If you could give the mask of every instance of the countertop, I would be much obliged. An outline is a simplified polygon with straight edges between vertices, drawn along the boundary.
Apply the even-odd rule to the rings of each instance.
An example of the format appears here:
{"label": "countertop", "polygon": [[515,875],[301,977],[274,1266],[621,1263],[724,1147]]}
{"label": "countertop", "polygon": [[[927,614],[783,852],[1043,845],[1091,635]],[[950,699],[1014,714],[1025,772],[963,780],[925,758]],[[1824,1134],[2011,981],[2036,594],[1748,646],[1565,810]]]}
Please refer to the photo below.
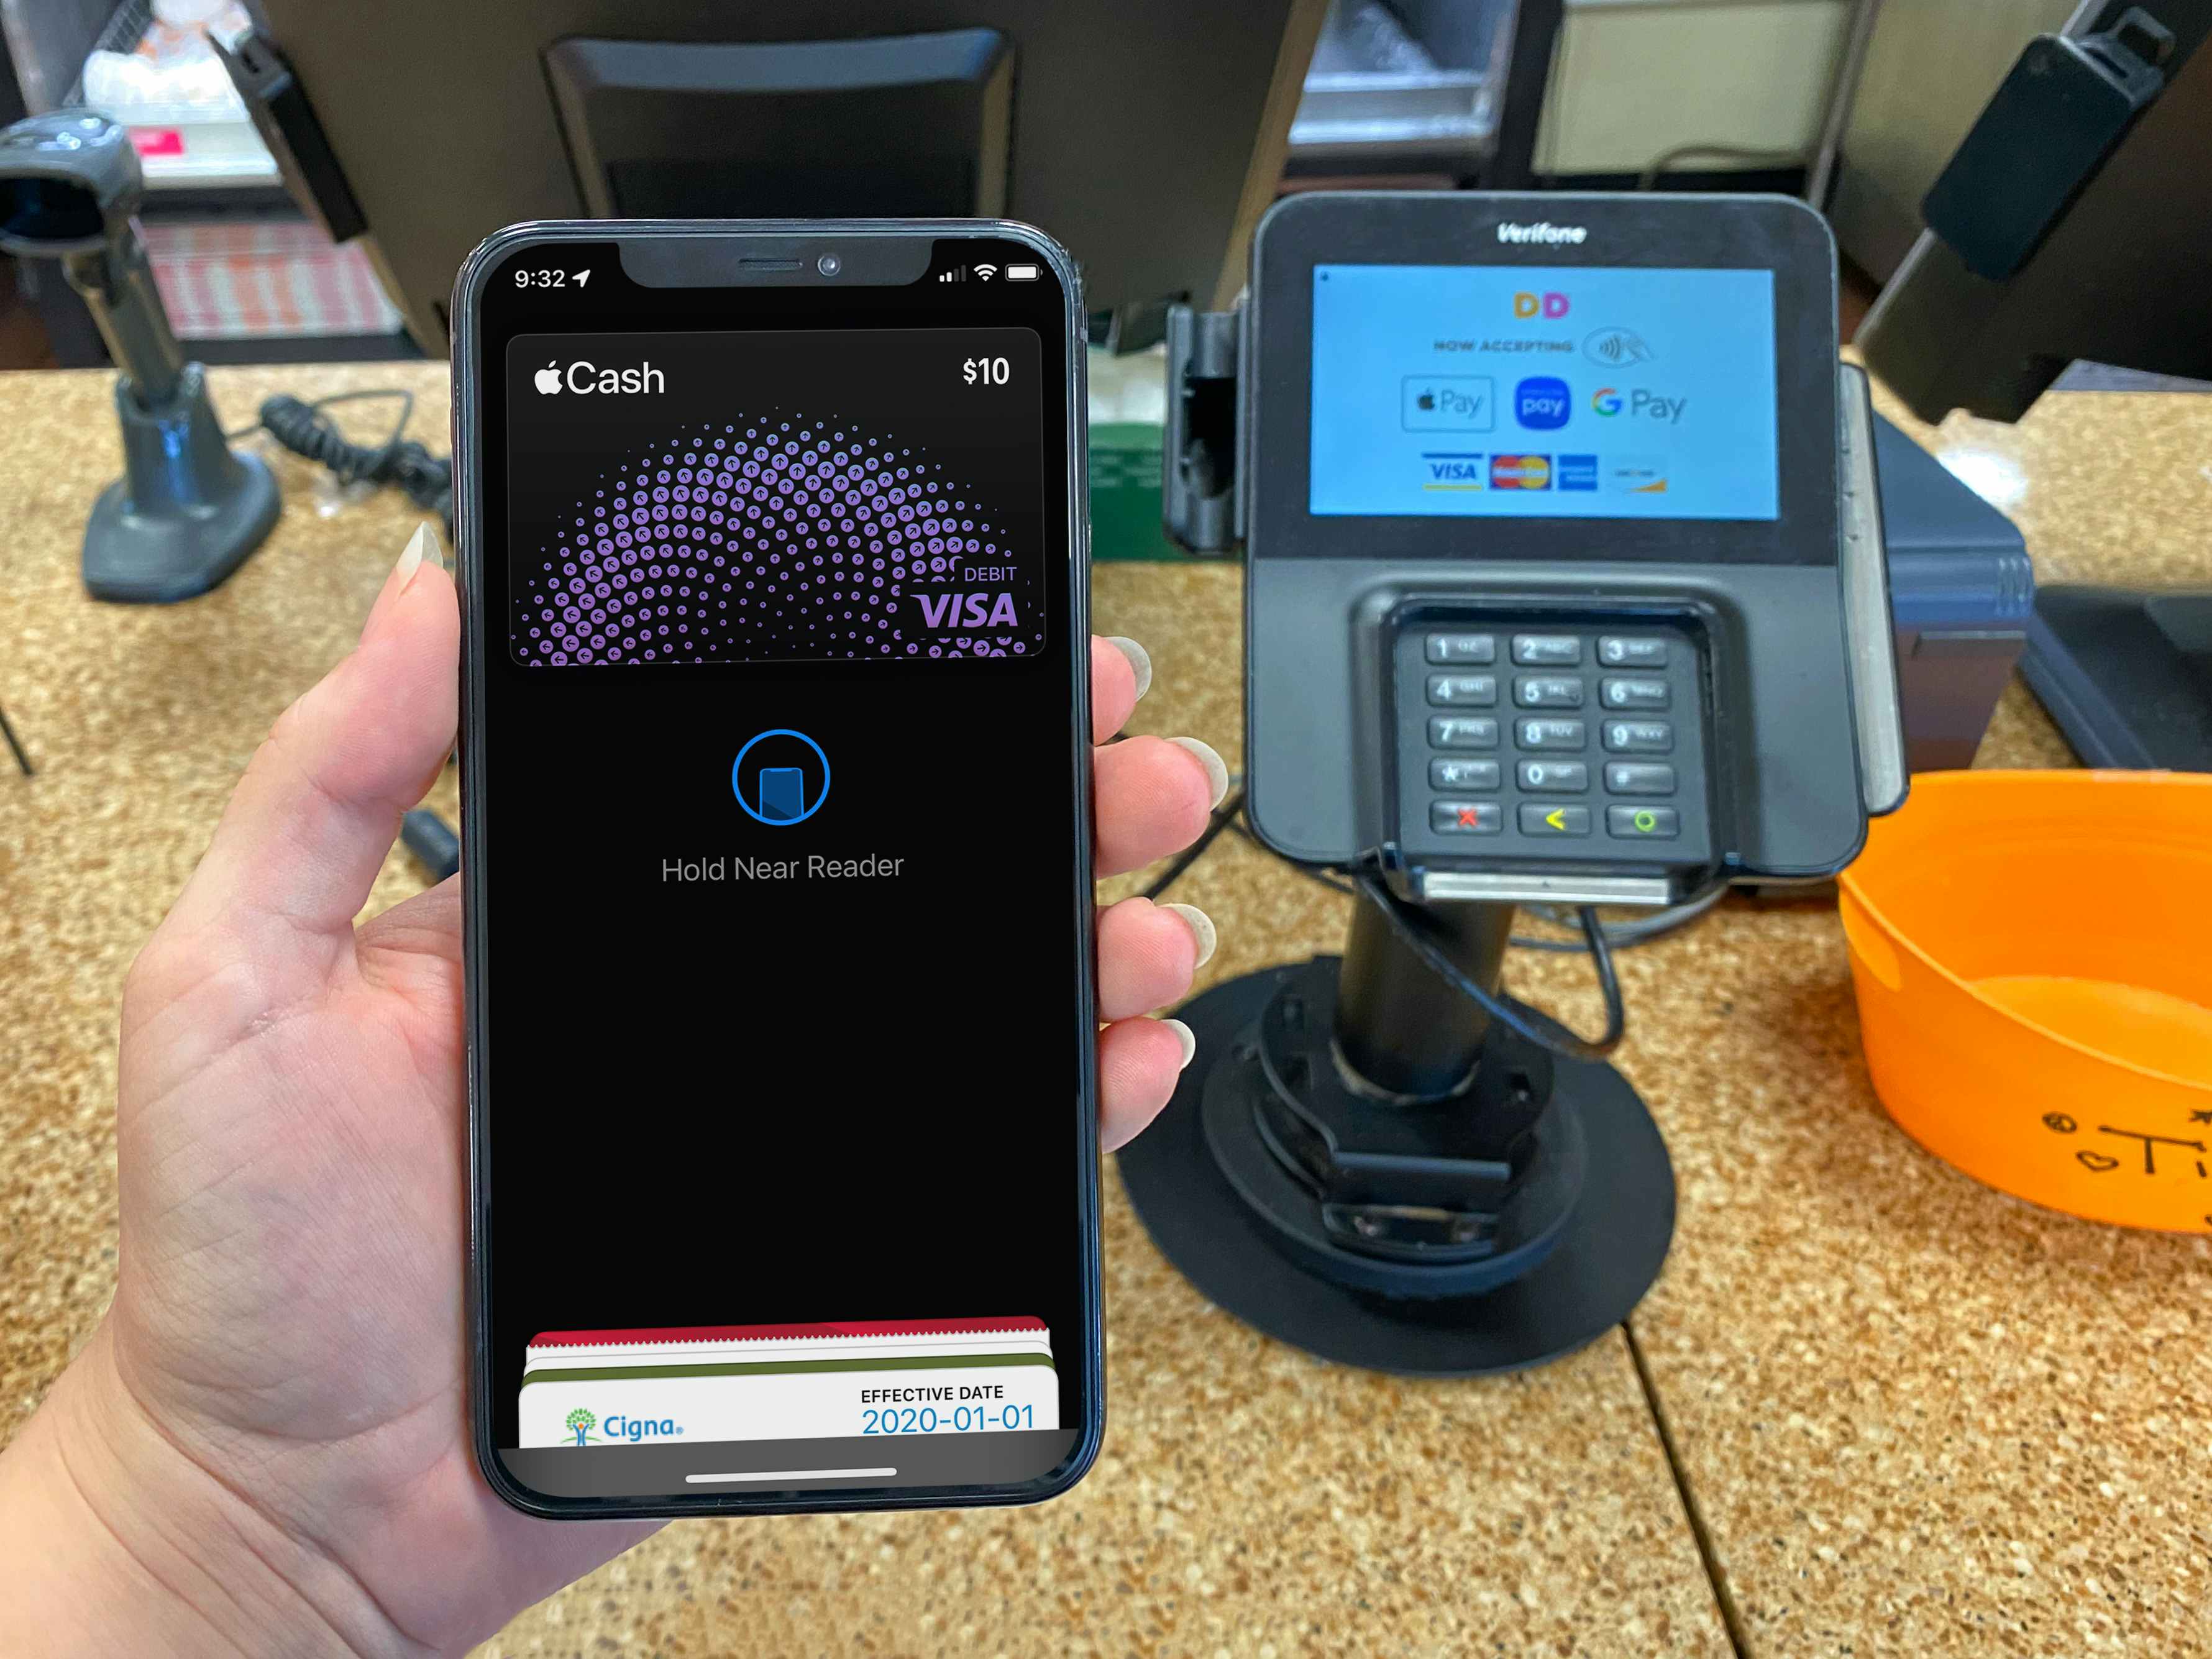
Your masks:
{"label": "countertop", "polygon": [[[1035,1510],[679,1524],[518,1619],[486,1655],[1428,1654],[1706,1656],[2212,1655],[2212,1239],[2124,1232],[2039,1211],[1982,1188],[1919,1152],[1883,1116],[1865,1079],[1841,935],[1830,904],[1729,900],[1703,925],[1621,957],[1632,1030],[1618,1058],[1668,1136],[1681,1188],[1674,1254],[1632,1326],[1540,1372],[1487,1382],[1412,1382],[1346,1371],[1261,1337],[1208,1305],[1153,1251],[1110,1175],[1105,1220],[1110,1429],[1098,1468],[1070,1497]],[[113,1045],[121,975],[198,856],[232,783],[276,712],[343,653],[416,518],[396,495],[339,504],[307,466],[280,459],[286,515],[270,542],[217,593],[173,609],[95,606],[75,574],[83,512],[118,459],[105,375],[0,375],[0,498],[12,507],[0,693],[39,775],[0,772],[0,960],[9,1061],[0,1124],[0,1436],[26,1416],[106,1304],[114,1267]],[[1922,437],[2017,520],[2045,577],[2212,580],[2212,397],[2071,392],[2047,397],[2017,428],[1955,418]],[[1101,566],[1094,580],[1096,625],[1144,641],[1158,672],[1134,726],[1202,737],[1240,765],[1240,579],[1234,564]],[[1204,981],[1340,947],[1346,902],[1224,836],[1175,890],[1215,917],[1223,942]],[[234,424],[266,393],[401,384],[418,392],[417,430],[438,445],[447,410],[441,366],[219,370],[217,398]],[[1983,747],[1979,764],[2070,765],[2064,742],[2015,684]],[[1595,1017],[1584,962],[1516,952],[1509,983],[1577,1022]],[[396,851],[371,908],[417,890],[422,873]],[[450,775],[431,804],[454,811]]]}

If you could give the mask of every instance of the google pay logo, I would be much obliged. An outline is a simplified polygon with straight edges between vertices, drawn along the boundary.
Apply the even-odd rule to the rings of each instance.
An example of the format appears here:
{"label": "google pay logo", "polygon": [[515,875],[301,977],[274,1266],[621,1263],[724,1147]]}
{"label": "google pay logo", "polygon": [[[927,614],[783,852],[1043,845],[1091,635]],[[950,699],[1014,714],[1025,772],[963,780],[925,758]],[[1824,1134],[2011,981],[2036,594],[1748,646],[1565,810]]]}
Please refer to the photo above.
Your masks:
{"label": "google pay logo", "polygon": [[1620,414],[1622,405],[1620,393],[1612,386],[1600,387],[1592,396],[1592,412],[1601,416],[1609,417]]}

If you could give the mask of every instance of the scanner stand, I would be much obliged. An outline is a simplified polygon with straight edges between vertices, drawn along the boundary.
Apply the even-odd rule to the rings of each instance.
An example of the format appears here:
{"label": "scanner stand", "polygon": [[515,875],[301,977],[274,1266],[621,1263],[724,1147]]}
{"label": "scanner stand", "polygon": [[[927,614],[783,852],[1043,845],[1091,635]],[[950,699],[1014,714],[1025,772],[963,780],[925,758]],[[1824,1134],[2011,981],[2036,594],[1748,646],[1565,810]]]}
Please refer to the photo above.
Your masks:
{"label": "scanner stand", "polygon": [[[1611,1065],[1558,1058],[1501,1025],[1421,960],[1371,905],[1355,913],[1345,954],[1249,975],[1213,988],[1177,1011],[1208,1063],[1188,1070],[1157,1124],[1119,1155],[1126,1190],[1157,1245],[1206,1297],[1247,1323],[1323,1358],[1403,1375],[1462,1376],[1510,1371],[1557,1358],[1594,1340],[1630,1313],[1656,1277],[1672,1240],[1674,1178],[1663,1140],[1639,1096]],[[1477,902],[1417,907],[1432,942],[1468,976],[1494,989],[1515,913],[1507,904]]]}
{"label": "scanner stand", "polygon": [[102,490],[89,515],[82,546],[82,580],[91,597],[107,602],[167,604],[206,593],[234,573],[267,536],[279,515],[281,502],[274,475],[259,458],[231,450],[210,401],[201,364],[185,363],[168,397],[149,407],[127,373],[118,380],[114,397],[122,431],[125,472]]}

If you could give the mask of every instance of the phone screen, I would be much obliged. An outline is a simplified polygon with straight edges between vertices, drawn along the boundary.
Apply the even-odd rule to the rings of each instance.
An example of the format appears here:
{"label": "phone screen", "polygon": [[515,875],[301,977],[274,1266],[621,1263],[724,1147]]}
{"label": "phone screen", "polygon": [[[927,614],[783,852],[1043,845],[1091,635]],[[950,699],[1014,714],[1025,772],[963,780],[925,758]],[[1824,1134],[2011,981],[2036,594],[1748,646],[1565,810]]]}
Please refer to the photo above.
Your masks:
{"label": "phone screen", "polygon": [[526,1503],[815,1506],[1037,1496],[1081,1472],[1099,1422],[1089,929],[1086,657],[1071,561],[1073,309],[1054,262],[1017,238],[886,237],[833,281],[808,257],[786,281],[652,281],[633,240],[531,240],[483,262],[464,327],[477,390],[463,426],[471,703],[464,744],[477,1134],[480,1411],[489,1455]]}

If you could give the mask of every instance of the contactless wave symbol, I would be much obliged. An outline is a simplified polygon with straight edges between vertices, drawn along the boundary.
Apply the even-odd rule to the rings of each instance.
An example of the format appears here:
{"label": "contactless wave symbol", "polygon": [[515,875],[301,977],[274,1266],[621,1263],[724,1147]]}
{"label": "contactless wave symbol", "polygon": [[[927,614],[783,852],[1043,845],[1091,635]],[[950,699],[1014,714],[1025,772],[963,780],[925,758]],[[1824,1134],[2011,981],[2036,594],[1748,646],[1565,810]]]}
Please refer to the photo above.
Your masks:
{"label": "contactless wave symbol", "polygon": [[1592,362],[1604,367],[1617,368],[1650,361],[1654,357],[1650,349],[1634,331],[1624,327],[1610,326],[1595,331],[1588,337],[1583,344],[1584,354]]}

